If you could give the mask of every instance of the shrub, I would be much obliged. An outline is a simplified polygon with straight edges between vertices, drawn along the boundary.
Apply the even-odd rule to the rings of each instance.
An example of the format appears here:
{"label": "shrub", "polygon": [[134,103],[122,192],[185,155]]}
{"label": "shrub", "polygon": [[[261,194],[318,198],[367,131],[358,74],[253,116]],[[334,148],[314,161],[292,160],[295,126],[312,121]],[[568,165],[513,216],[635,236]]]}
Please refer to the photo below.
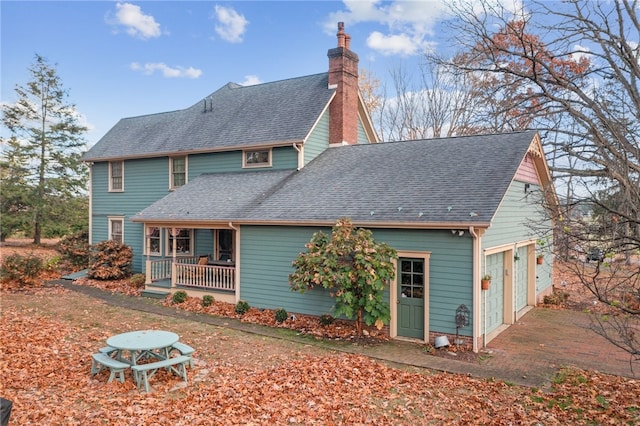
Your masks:
{"label": "shrub", "polygon": [[245,301],[241,300],[236,304],[235,309],[236,314],[243,315],[250,309],[250,305]]}
{"label": "shrub", "polygon": [[319,321],[322,326],[327,326],[331,324],[335,321],[334,317],[328,314],[324,314],[319,317]]}
{"label": "shrub", "polygon": [[558,289],[554,289],[551,295],[544,296],[543,303],[549,305],[562,305],[567,301],[569,297],[569,293]]}
{"label": "shrub", "polygon": [[175,304],[180,304],[186,301],[188,296],[186,292],[181,290],[180,291],[176,291],[172,296],[172,303]]}
{"label": "shrub", "polygon": [[130,279],[129,281],[131,286],[135,288],[144,288],[145,286],[146,278],[145,274],[137,273],[139,274],[134,274]]}
{"label": "shrub", "polygon": [[205,307],[211,306],[215,300],[213,296],[209,295],[204,295],[202,299],[202,306]]}
{"label": "shrub", "polygon": [[277,323],[281,323],[287,320],[288,316],[288,314],[286,310],[282,308],[279,308],[281,309],[276,310],[274,314],[275,320]]}
{"label": "shrub", "polygon": [[44,268],[48,271],[53,271],[57,270],[60,264],[61,258],[60,256],[54,256],[54,257],[47,259],[44,264]]}
{"label": "shrub", "polygon": [[133,256],[131,248],[125,244],[116,241],[108,240],[96,244],[91,247],[91,252],[88,276],[91,278],[103,280],[114,280],[126,278],[131,275],[131,268]]}
{"label": "shrub", "polygon": [[89,263],[90,252],[90,248],[88,236],[88,232],[84,231],[81,231],[71,235],[66,236],[60,240],[56,246],[56,250],[62,255],[63,260],[68,261],[74,268],[83,269],[87,267]]}
{"label": "shrub", "polygon": [[2,281],[18,281],[25,285],[30,285],[34,284],[37,278],[43,270],[43,261],[39,257],[31,255],[25,256],[18,254],[14,254],[4,257],[0,270]]}

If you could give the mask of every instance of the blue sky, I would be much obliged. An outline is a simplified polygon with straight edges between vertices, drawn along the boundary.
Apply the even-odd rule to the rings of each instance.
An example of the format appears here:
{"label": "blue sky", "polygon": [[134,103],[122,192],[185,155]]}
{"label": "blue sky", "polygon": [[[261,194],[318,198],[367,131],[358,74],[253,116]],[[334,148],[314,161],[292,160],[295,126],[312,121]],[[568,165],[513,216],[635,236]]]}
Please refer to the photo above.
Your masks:
{"label": "blue sky", "polygon": [[15,103],[15,84],[24,85],[30,77],[27,71],[37,53],[54,65],[89,131],[85,137],[90,147],[121,118],[186,108],[231,81],[242,84],[254,84],[324,72],[328,69],[327,50],[336,46],[337,21],[344,21],[347,33],[352,37],[351,48],[360,56],[360,67],[369,69],[380,79],[388,78],[390,68],[401,64],[415,68],[424,49],[443,49],[447,43],[441,24],[447,17],[445,6],[438,0],[408,1],[146,1],[4,1],[0,2],[1,26],[1,103]]}

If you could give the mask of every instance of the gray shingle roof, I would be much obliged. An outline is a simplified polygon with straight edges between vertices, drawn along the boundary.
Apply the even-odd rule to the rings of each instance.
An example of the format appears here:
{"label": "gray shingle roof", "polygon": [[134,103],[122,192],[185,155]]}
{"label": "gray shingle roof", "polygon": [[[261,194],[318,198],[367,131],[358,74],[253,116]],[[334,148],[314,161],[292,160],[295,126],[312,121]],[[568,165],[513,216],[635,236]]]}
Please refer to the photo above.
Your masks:
{"label": "gray shingle roof", "polygon": [[282,141],[300,141],[308,135],[312,127],[331,98],[336,89],[329,89],[327,73],[313,75],[251,86],[242,86],[230,83],[187,109],[169,112],[122,119],[99,140],[83,157],[86,162],[118,158],[166,155],[175,152],[204,151],[231,147],[267,144]]}
{"label": "gray shingle roof", "polygon": [[328,149],[300,171],[245,172],[206,175],[191,182],[143,211],[137,218],[142,220],[193,219],[196,210],[198,219],[231,220],[242,222],[333,222],[340,217],[350,217],[357,223],[400,223],[415,224],[460,223],[490,223],[534,137],[534,131],[505,134],[474,136],[337,147]]}
{"label": "gray shingle roof", "polygon": [[224,222],[234,220],[244,216],[245,212],[259,204],[260,200],[268,196],[289,176],[296,172],[292,170],[268,171],[256,171],[202,174],[185,185],[146,208],[135,217],[135,219],[172,221],[170,220],[193,221],[212,220]]}

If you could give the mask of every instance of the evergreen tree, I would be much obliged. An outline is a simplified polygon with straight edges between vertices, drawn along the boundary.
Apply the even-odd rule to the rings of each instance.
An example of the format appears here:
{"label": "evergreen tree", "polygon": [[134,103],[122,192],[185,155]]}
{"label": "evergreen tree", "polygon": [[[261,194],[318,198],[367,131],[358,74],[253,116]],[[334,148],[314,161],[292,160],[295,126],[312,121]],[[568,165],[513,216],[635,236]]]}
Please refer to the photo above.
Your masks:
{"label": "evergreen tree", "polygon": [[2,107],[2,123],[10,132],[8,139],[0,138],[2,173],[2,237],[22,226],[32,233],[34,244],[40,244],[45,224],[51,220],[50,208],[74,199],[86,191],[87,169],[80,160],[85,144],[83,136],[87,129],[79,123],[79,116],[74,105],[67,102],[68,95],[54,66],[50,65],[45,58],[36,54],[34,64],[28,69],[32,79],[24,86],[16,85],[17,102]]}

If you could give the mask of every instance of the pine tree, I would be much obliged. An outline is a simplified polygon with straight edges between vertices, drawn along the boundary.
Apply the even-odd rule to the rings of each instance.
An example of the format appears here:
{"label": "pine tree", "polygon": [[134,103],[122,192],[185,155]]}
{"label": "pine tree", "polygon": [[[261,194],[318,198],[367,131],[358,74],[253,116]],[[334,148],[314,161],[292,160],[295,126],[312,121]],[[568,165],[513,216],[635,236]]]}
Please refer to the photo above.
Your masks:
{"label": "pine tree", "polygon": [[[36,54],[34,64],[28,69],[32,79],[24,86],[16,85],[17,102],[2,107],[2,124],[11,132],[8,139],[0,139],[2,147],[1,159],[2,167],[2,210],[3,220],[9,216],[14,227],[27,222],[35,244],[40,244],[44,226],[50,218],[49,207],[75,198],[86,190],[87,174],[86,168],[80,160],[85,144],[83,136],[87,129],[79,123],[79,116],[74,105],[67,102],[68,93],[65,89],[55,67],[50,65],[45,58]],[[3,223],[2,237],[12,230],[5,228]]]}

